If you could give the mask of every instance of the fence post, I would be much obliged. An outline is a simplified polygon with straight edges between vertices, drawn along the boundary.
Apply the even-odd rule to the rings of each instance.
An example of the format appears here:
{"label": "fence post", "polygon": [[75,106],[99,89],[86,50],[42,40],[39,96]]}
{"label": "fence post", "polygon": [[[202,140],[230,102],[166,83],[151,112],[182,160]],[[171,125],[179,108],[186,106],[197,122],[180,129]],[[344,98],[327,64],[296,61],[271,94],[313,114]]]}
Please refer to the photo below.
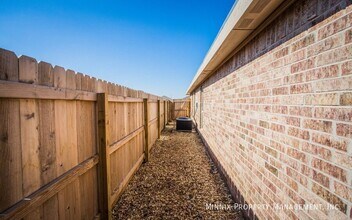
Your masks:
{"label": "fence post", "polygon": [[98,128],[99,160],[99,182],[98,180],[99,188],[99,207],[102,219],[111,219],[110,202],[110,192],[109,194],[110,188],[110,168],[109,155],[107,155],[107,148],[109,147],[109,143],[108,138],[109,138],[108,129],[108,99],[106,93],[98,93],[97,96],[98,121]]}
{"label": "fence post", "polygon": [[163,103],[164,107],[164,126],[163,124],[164,128],[164,130],[167,122],[166,121],[166,102],[164,99]]}
{"label": "fence post", "polygon": [[175,102],[172,102],[171,105],[171,110],[172,120],[173,120],[177,119],[175,117]]}
{"label": "fence post", "polygon": [[169,121],[172,121],[172,101],[169,101],[169,110],[168,108],[169,112]]}
{"label": "fence post", "polygon": [[144,132],[145,136],[144,139],[145,144],[144,145],[144,153],[145,155],[144,162],[148,162],[149,158],[149,144],[148,140],[149,132],[149,124],[148,107],[148,99],[146,98],[143,99],[144,107]]}
{"label": "fence post", "polygon": [[191,100],[189,100],[188,103],[188,117],[192,118],[191,117]]}
{"label": "fence post", "polygon": [[160,101],[158,98],[157,103],[158,109],[157,107],[158,121],[157,119],[158,123],[158,139],[160,139],[161,128],[160,123],[161,119],[160,121],[161,114],[160,107]]}

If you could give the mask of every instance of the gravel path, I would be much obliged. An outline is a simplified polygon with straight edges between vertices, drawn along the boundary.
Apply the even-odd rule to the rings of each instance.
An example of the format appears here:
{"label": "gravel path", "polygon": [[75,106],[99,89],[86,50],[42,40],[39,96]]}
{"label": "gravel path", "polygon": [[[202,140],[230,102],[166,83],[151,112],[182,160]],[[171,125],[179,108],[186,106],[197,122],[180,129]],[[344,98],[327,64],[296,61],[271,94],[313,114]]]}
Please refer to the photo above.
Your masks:
{"label": "gravel path", "polygon": [[153,148],[150,155],[149,162],[142,165],[130,182],[113,210],[114,219],[213,219],[243,219],[241,212],[234,210],[210,210],[206,208],[206,204],[233,204],[230,194],[214,165],[207,155],[201,140],[195,132],[176,132],[171,125],[167,127]]}

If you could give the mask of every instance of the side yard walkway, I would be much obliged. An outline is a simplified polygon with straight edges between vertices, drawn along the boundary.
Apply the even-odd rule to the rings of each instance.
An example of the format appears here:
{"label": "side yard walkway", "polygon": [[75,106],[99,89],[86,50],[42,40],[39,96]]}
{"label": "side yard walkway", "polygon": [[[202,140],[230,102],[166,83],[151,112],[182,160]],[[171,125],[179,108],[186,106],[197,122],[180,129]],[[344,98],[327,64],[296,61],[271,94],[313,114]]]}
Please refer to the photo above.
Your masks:
{"label": "side yard walkway", "polygon": [[172,125],[167,127],[153,148],[148,163],[143,164],[132,179],[113,210],[115,219],[158,219],[162,218],[179,219],[242,219],[241,213],[236,210],[213,210],[207,209],[207,204],[233,204],[230,194],[211,160],[208,156],[204,147],[197,133],[176,132]]}

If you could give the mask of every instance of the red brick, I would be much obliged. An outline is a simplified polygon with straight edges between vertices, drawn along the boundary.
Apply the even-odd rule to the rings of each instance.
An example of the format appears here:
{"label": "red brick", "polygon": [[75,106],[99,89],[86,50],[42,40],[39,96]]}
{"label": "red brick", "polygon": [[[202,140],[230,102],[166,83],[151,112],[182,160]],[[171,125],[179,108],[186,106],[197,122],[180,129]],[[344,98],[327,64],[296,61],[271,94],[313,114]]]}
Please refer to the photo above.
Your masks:
{"label": "red brick", "polygon": [[349,187],[338,182],[334,181],[334,193],[335,193],[339,196],[349,201],[352,201],[352,191],[351,187]]}
{"label": "red brick", "polygon": [[[238,189],[244,192],[255,192],[245,194],[247,203],[285,203],[296,204],[321,203],[325,206],[328,202],[339,204],[339,198],[344,204],[348,202],[346,187],[351,190],[350,171],[352,167],[351,144],[352,109],[350,99],[352,75],[352,44],[349,34],[352,24],[352,6],[348,6],[351,14],[347,17],[345,29],[339,29],[341,23],[335,22],[346,15],[346,11],[340,9],[341,1],[332,0],[328,2],[304,0],[293,4],[292,7],[297,9],[296,17],[292,17],[293,28],[285,34],[290,35],[288,41],[274,30],[283,29],[278,25],[268,26],[269,34],[265,31],[261,33],[219,68],[202,84],[203,91],[200,96],[200,87],[193,96],[198,104],[195,120],[199,123],[200,115],[199,106],[201,95],[203,104],[202,115],[203,126],[200,131],[220,160]],[[297,218],[330,219],[348,219],[339,210],[326,210],[305,211],[297,212]],[[261,218],[292,218],[290,213],[275,213],[272,209],[255,213]],[[302,25],[306,27],[312,24],[315,26],[302,32]],[[331,12],[333,15],[322,21],[320,19]],[[308,20],[308,14],[317,16],[312,18],[315,22]],[[343,186],[335,186],[335,182]],[[319,35],[324,38],[318,40]],[[300,32],[297,36],[295,30]]]}
{"label": "red brick", "polygon": [[291,73],[294,73],[299,72],[313,68],[315,65],[315,59],[311,58],[310,59],[304,60],[299,62],[292,65],[291,66]]}
{"label": "red brick", "polygon": [[259,126],[266,128],[269,128],[269,123],[265,121],[259,121]]}
{"label": "red brick", "polygon": [[305,103],[306,105],[325,106],[339,105],[340,101],[340,97],[339,93],[320,93],[316,94],[311,94],[304,97]]}
{"label": "red brick", "polygon": [[278,176],[278,170],[277,169],[266,162],[265,163],[265,168],[275,175],[276,176]]}
{"label": "red brick", "polygon": [[329,78],[338,76],[339,70],[339,66],[337,65],[332,65],[324,67],[323,67],[308,71],[305,76],[306,76],[305,81],[309,81],[321,79],[325,78]]}
{"label": "red brick", "polygon": [[309,84],[305,84],[293,85],[290,87],[290,93],[293,94],[304,93],[308,93],[312,92],[312,87],[310,83]]}
{"label": "red brick", "polygon": [[283,48],[278,51],[274,53],[274,57],[277,59],[278,59],[287,55],[288,53],[288,47],[284,47],[286,48]]}
{"label": "red brick", "polygon": [[313,45],[308,48],[308,57],[314,56],[325,51],[333,49],[342,45],[344,41],[344,35],[342,34],[338,34],[338,35],[330,37]]}
{"label": "red brick", "polygon": [[305,142],[303,143],[302,144],[302,150],[309,153],[327,160],[329,160],[333,157],[332,156],[331,150],[325,148],[320,146],[315,145],[310,143]]}
{"label": "red brick", "polygon": [[272,90],[272,94],[275,95],[284,95],[288,94],[288,87],[281,87],[277,88],[273,88]]}
{"label": "red brick", "polygon": [[348,124],[337,123],[336,128],[336,133],[337,135],[349,138],[352,138],[352,125]]}
{"label": "red brick", "polygon": [[328,91],[336,91],[347,90],[351,88],[352,88],[352,76],[347,76],[347,77],[331,79],[328,79],[316,82],[315,89],[317,92]]}
{"label": "red brick", "polygon": [[275,151],[275,150],[271,148],[266,146],[265,148],[265,152],[276,158],[277,158],[277,151]]}
{"label": "red brick", "polygon": [[338,164],[340,166],[349,170],[352,170],[352,156],[349,155],[344,152],[335,152],[334,157],[333,159],[334,163]]}
{"label": "red brick", "polygon": [[331,133],[332,131],[332,122],[330,121],[315,120],[311,119],[305,119],[303,124],[304,128],[312,129],[313,130],[317,130],[319,131]]}
{"label": "red brick", "polygon": [[269,158],[269,160],[270,164],[277,168],[278,170],[282,170],[283,168],[283,164],[282,162],[278,160],[274,157],[275,158]]}
{"label": "red brick", "polygon": [[286,167],[286,174],[294,179],[304,186],[307,186],[308,185],[308,181],[306,177],[299,173],[295,170],[289,167]]}
{"label": "red brick", "polygon": [[312,117],[312,108],[310,107],[303,107],[293,106],[289,108],[289,111],[291,115],[301,116],[308,117]]}
{"label": "red brick", "polygon": [[[284,84],[293,84],[300,83],[305,81],[305,76],[306,72],[300,72],[302,73],[298,73],[293,75],[289,75],[284,77]],[[312,69],[311,71],[313,71]]]}
{"label": "red brick", "polygon": [[344,140],[336,139],[334,138],[330,135],[321,134],[313,133],[312,137],[312,141],[316,143],[318,143],[327,146],[332,147],[339,150],[343,151],[347,151],[347,142]]}
{"label": "red brick", "polygon": [[340,104],[345,106],[348,105],[352,105],[352,92],[344,92],[346,93],[342,93],[340,97]]}
{"label": "red brick", "polygon": [[348,122],[352,122],[352,109],[344,108],[339,108],[317,107],[314,112],[314,116],[318,118],[322,118],[336,120],[344,121]]}
{"label": "red brick", "polygon": [[329,182],[329,177],[321,173],[314,170],[312,172],[312,176],[313,180],[314,180],[327,188],[329,188],[330,180]]}
{"label": "red brick", "polygon": [[315,41],[315,36],[314,34],[310,34],[292,44],[291,48],[291,52],[294,52],[298,50],[308,46],[314,43]]}
{"label": "red brick", "polygon": [[334,205],[342,212],[346,214],[347,210],[347,205],[339,198],[327,190],[315,183],[313,183],[312,190],[312,191],[325,200],[329,203]]}
{"label": "red brick", "polygon": [[308,131],[302,130],[299,128],[294,127],[290,127],[288,130],[288,135],[289,135],[299,138],[306,140],[307,140],[311,137],[310,136]]}
{"label": "red brick", "polygon": [[299,160],[304,163],[308,163],[307,162],[306,154],[297,150],[293,148],[288,148],[287,150],[287,154],[292,157],[298,160]]}
{"label": "red brick", "polygon": [[296,170],[299,170],[299,162],[298,164],[297,160],[291,158],[284,154],[279,154],[279,158],[281,162],[282,161],[287,165],[291,167]]}
{"label": "red brick", "polygon": [[273,141],[275,140],[270,140],[270,146],[274,149],[281,152],[285,152],[285,147],[281,144],[277,142]]}
{"label": "red brick", "polygon": [[268,178],[264,178],[263,181],[263,182],[272,192],[276,193],[277,189],[275,188],[278,188],[266,179]]}
{"label": "red brick", "polygon": [[300,127],[300,118],[294,117],[286,117],[286,123],[289,125]]}
{"label": "red brick", "polygon": [[297,51],[293,53],[288,56],[284,57],[284,61],[285,65],[291,64],[295,62],[297,62],[306,58],[306,50],[301,50]]}
{"label": "red brick", "polygon": [[279,132],[284,133],[285,129],[285,126],[278,124],[272,123],[271,126],[271,130],[273,130]]}
{"label": "red brick", "polygon": [[332,23],[329,24],[325,26],[318,31],[318,40],[320,40],[332,35],[342,30],[346,27],[347,17],[348,16],[345,16],[338,19]]}
{"label": "red brick", "polygon": [[285,188],[285,193],[297,204],[305,204],[305,201],[294,191],[286,187]]}
{"label": "red brick", "polygon": [[280,173],[279,176],[280,180],[284,182],[293,190],[297,192],[298,190],[298,184],[291,178],[290,177]]}
{"label": "red brick", "polygon": [[278,106],[274,105],[276,106],[272,106],[272,111],[273,113],[286,114],[288,113],[288,107],[286,106]]}
{"label": "red brick", "polygon": [[346,170],[336,166],[329,163],[316,158],[313,158],[311,162],[312,166],[317,169],[340,180],[344,182],[347,182],[347,174]]}
{"label": "red brick", "polygon": [[341,69],[342,75],[347,75],[352,74],[352,61],[346,61],[348,62],[344,62],[341,66]]}
{"label": "red brick", "polygon": [[337,48],[333,50],[322,53],[317,56],[317,61],[316,65],[319,66],[325,65],[342,61],[350,59],[352,56],[352,45],[350,44],[341,48]]}

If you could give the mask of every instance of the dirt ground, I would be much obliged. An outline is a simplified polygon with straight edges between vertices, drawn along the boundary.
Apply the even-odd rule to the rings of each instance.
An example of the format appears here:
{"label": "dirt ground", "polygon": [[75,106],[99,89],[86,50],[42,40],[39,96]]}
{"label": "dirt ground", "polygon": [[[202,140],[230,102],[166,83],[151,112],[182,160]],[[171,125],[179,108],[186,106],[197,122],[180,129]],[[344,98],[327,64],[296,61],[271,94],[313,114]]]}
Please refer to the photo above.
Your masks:
{"label": "dirt ground", "polygon": [[233,201],[227,188],[216,168],[208,156],[198,135],[194,132],[176,132],[171,125],[167,127],[151,151],[149,162],[142,165],[130,182],[113,210],[113,215],[115,219],[209,219],[243,219],[242,214],[237,210],[213,210],[207,209],[206,204],[225,204],[233,205]]}

